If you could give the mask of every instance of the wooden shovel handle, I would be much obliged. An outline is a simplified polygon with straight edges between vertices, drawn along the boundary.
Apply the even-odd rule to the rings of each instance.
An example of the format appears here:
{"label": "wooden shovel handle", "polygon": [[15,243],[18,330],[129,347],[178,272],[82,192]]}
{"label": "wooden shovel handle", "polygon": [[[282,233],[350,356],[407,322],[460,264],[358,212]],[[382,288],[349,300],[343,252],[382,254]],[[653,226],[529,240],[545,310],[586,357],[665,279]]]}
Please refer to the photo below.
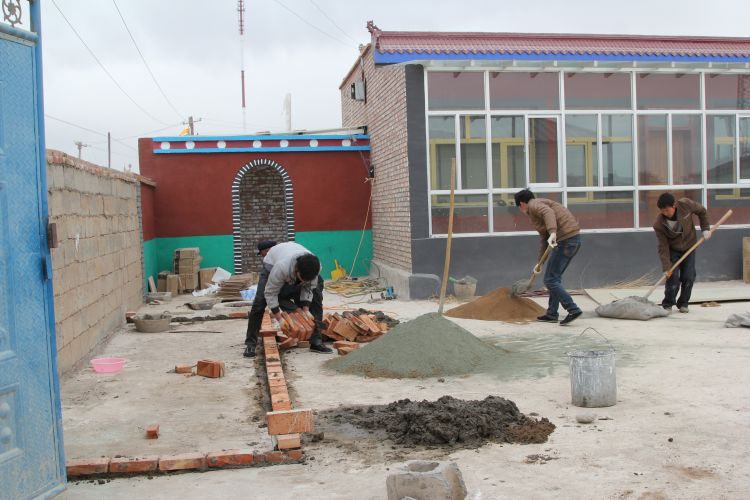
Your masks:
{"label": "wooden shovel handle", "polygon": [[[686,251],[672,266],[668,271],[670,274],[699,246],[706,241],[705,236],[702,236],[699,240]],[[722,225],[734,212],[730,209],[713,225],[709,232],[712,233]],[[657,287],[661,285],[666,278],[664,272],[659,279],[648,291],[644,297],[646,300],[652,294]]]}

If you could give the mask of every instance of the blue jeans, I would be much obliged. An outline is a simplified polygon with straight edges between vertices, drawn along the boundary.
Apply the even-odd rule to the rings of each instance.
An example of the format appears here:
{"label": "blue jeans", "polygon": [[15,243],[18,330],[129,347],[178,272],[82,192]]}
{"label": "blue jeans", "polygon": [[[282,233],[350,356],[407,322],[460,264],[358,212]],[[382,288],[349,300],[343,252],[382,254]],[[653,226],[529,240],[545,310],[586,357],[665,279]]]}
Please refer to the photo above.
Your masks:
{"label": "blue jeans", "polygon": [[[678,307],[687,307],[689,303],[694,282],[696,278],[696,266],[695,268],[696,253],[692,252],[674,271],[672,275],[665,283],[665,296],[661,306],[668,307],[676,305]],[[670,259],[672,263],[676,262],[685,253],[670,249]],[[679,300],[677,297],[678,290],[680,293]]]}
{"label": "blue jeans", "polygon": [[560,304],[569,313],[576,313],[581,311],[568,293],[563,287],[561,282],[563,274],[573,258],[577,253],[580,248],[580,234],[558,242],[557,247],[551,252],[544,277],[544,283],[550,294],[548,308],[546,313],[549,317],[558,318],[558,311]]}

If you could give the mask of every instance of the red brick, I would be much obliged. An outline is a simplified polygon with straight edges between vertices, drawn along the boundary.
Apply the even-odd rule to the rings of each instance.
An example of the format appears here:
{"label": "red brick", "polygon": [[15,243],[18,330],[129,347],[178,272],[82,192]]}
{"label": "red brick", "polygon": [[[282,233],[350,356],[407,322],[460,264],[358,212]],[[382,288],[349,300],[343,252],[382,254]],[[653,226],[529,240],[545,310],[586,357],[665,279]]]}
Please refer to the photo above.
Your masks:
{"label": "red brick", "polygon": [[281,377],[271,378],[270,377],[268,382],[270,387],[282,387],[286,388],[286,381],[284,377],[283,376]]}
{"label": "red brick", "polygon": [[283,385],[273,385],[269,387],[270,391],[270,393],[272,396],[276,394],[286,394],[288,397],[288,390],[286,384],[281,384]]}
{"label": "red brick", "polygon": [[266,413],[269,434],[274,435],[300,433],[311,432],[314,430],[313,413],[311,409],[297,409],[299,410],[276,411]]}
{"label": "red brick", "polygon": [[275,411],[285,411],[292,410],[292,408],[291,401],[286,400],[282,400],[282,401],[273,402],[272,405],[272,409]]}
{"label": "red brick", "polygon": [[266,453],[266,458],[267,462],[272,463],[279,463],[284,461],[285,459],[285,455],[283,452],[279,451],[271,451]]}
{"label": "red brick", "polygon": [[243,311],[234,311],[236,312],[231,312],[227,315],[229,318],[238,319],[246,319],[248,315],[247,312]]}
{"label": "red brick", "polygon": [[192,373],[192,365],[186,364],[179,364],[175,366],[175,373],[182,374],[188,373]]}
{"label": "red brick", "polygon": [[110,463],[109,468],[109,473],[131,473],[154,472],[158,469],[159,456],[147,456],[149,457],[131,458],[113,458]]}
{"label": "red brick", "polygon": [[268,373],[269,382],[271,380],[284,380],[285,378],[283,372],[270,372],[272,373]]}
{"label": "red brick", "polygon": [[209,467],[220,467],[243,466],[251,465],[254,460],[254,455],[252,450],[230,450],[219,452],[213,452],[206,455],[206,462]]}
{"label": "red brick", "polygon": [[259,453],[255,452],[254,455],[254,463],[265,463],[266,461],[266,454],[264,453]]}
{"label": "red brick", "polygon": [[225,371],[224,367],[224,363],[220,361],[210,360],[199,360],[197,363],[197,367],[196,372],[198,375],[210,378],[216,378],[223,377]]}
{"label": "red brick", "polygon": [[158,439],[159,435],[159,428],[160,428],[159,424],[152,424],[147,427],[146,432],[146,438],[149,439]]}
{"label": "red brick", "polygon": [[272,373],[283,373],[283,369],[280,363],[275,363],[273,364],[267,364],[267,368],[266,369],[269,374]]}
{"label": "red brick", "polygon": [[273,329],[269,329],[261,328],[260,333],[261,337],[266,338],[273,338],[277,335],[277,331]]}
{"label": "red brick", "polygon": [[304,455],[304,454],[303,450],[299,449],[293,450],[295,449],[286,451],[286,453],[289,459],[297,461],[301,459]]}
{"label": "red brick", "polygon": [[310,342],[306,340],[304,341],[299,341],[297,346],[300,348],[309,348],[310,346]]}
{"label": "red brick", "polygon": [[159,470],[162,471],[189,470],[205,468],[205,455],[201,453],[186,453],[184,454],[160,457],[159,462]]}
{"label": "red brick", "polygon": [[279,450],[283,450],[301,447],[300,434],[288,434],[286,435],[280,435],[276,436],[277,447]]}
{"label": "red brick", "polygon": [[95,459],[71,459],[66,461],[66,469],[68,477],[72,477],[96,474],[102,474],[108,471],[110,460],[109,458],[97,458]]}

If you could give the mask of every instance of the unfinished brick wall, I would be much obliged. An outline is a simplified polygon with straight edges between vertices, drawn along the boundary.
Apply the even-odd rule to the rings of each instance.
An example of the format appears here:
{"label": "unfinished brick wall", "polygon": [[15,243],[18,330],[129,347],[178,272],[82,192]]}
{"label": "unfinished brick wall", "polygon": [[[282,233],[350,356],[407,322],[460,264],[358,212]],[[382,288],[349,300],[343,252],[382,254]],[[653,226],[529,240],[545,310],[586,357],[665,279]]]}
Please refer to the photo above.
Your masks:
{"label": "unfinished brick wall", "polygon": [[357,101],[350,97],[350,85],[356,80],[362,78],[362,70],[359,62],[341,86],[342,112],[342,123],[343,127],[367,126],[371,147],[371,161],[375,171],[372,211],[373,258],[392,266],[408,271],[412,271],[411,248],[411,230],[409,184],[409,165],[407,155],[407,117],[405,67],[397,65],[375,67],[372,56],[372,48],[368,47],[363,53],[367,102]]}
{"label": "unfinished brick wall", "polygon": [[243,272],[257,271],[261,264],[261,257],[257,255],[257,245],[259,241],[269,239],[279,242],[288,241],[284,179],[272,166],[260,165],[252,168],[243,177],[240,184],[240,232],[242,240],[242,268]]}
{"label": "unfinished brick wall", "polygon": [[47,163],[49,222],[57,224],[59,247],[52,250],[54,299],[59,370],[64,373],[78,362],[86,359],[96,346],[124,323],[126,310],[137,308],[143,301],[143,280],[140,226],[138,212],[138,192],[140,185],[136,177],[94,165],[57,151],[47,151]]}

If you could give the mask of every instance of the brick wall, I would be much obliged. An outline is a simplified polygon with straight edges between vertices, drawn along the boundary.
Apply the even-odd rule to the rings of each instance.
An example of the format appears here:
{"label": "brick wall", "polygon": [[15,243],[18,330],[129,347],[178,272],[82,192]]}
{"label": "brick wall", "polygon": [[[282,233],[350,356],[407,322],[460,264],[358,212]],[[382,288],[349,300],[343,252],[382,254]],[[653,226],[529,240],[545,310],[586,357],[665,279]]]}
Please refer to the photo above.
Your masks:
{"label": "brick wall", "polygon": [[362,69],[358,63],[341,87],[342,111],[342,123],[343,127],[367,126],[371,147],[371,162],[375,170],[375,180],[373,188],[372,219],[373,259],[407,271],[412,270],[409,183],[409,165],[407,155],[407,116],[405,70],[401,65],[375,66],[372,57],[371,46],[363,52],[367,102],[356,101],[350,97],[350,85],[354,80],[362,78]]}
{"label": "brick wall", "polygon": [[257,243],[262,240],[269,239],[279,242],[287,241],[287,228],[284,183],[282,176],[272,167],[260,165],[252,168],[243,177],[240,184],[240,213],[241,227],[240,232],[243,244],[242,257],[242,269],[246,272],[256,271],[260,267],[261,257],[257,255]]}
{"label": "brick wall", "polygon": [[57,151],[47,151],[47,163],[49,222],[57,224],[59,247],[52,250],[54,299],[59,370],[64,373],[80,361],[87,360],[92,351],[123,323],[126,310],[136,308],[142,303],[143,285],[141,242],[141,230],[138,213],[138,192],[140,184],[136,177],[94,165]]}

